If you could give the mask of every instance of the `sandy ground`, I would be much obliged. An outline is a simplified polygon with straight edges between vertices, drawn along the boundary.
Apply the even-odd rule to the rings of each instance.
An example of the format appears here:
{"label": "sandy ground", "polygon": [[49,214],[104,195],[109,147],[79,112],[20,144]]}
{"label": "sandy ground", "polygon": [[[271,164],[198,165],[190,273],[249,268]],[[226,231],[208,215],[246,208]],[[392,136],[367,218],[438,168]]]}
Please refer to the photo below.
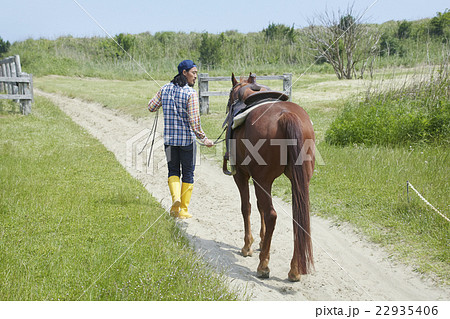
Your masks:
{"label": "sandy ground", "polygon": [[[287,280],[287,276],[293,248],[291,206],[276,197],[274,201],[278,216],[272,244],[270,266],[271,272],[269,280],[256,278],[256,270],[259,260],[258,256],[260,216],[256,209],[255,197],[252,193],[252,226],[255,239],[253,257],[243,257],[239,254],[243,244],[243,224],[240,208],[239,194],[232,178],[224,175],[215,162],[199,156],[196,171],[196,180],[190,210],[194,217],[188,220],[178,222],[198,252],[209,262],[229,277],[231,285],[237,288],[251,300],[347,300],[450,300],[450,289],[446,287],[437,287],[431,280],[423,278],[408,267],[393,261],[383,249],[369,242],[353,231],[349,225],[339,226],[316,216],[312,216],[312,230],[315,264],[315,273],[303,276],[300,282],[292,283]],[[153,122],[150,118],[138,121],[95,104],[35,90],[36,94],[49,98],[76,122],[104,144],[108,150],[114,153],[118,161],[136,178],[141,181],[148,191],[168,210],[170,203],[164,154],[160,137],[156,138],[154,160],[146,172],[143,163],[144,157],[134,155],[141,149],[147,136],[145,129],[149,129]],[[162,131],[162,119],[158,130]]]}

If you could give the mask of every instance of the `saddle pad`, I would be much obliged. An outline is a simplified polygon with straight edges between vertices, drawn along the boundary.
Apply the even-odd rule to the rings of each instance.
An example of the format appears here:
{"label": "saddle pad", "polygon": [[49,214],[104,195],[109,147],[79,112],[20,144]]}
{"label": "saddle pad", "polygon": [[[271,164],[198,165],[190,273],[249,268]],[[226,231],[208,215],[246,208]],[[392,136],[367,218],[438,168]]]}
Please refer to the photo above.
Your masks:
{"label": "saddle pad", "polygon": [[278,101],[270,100],[272,101],[263,102],[252,107],[237,115],[233,120],[232,129],[234,129],[238,127],[244,123],[246,119],[246,118],[250,112],[259,107],[264,105],[276,103]]}

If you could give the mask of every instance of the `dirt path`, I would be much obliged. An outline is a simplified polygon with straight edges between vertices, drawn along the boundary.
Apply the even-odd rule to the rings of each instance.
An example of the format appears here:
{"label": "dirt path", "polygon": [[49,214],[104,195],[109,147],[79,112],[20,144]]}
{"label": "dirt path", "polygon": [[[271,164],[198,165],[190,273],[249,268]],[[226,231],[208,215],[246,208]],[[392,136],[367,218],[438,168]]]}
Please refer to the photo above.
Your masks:
{"label": "dirt path", "polygon": [[[243,224],[240,212],[239,194],[232,178],[224,175],[216,164],[202,158],[196,169],[196,181],[190,208],[194,217],[190,220],[178,222],[198,251],[204,258],[227,274],[231,283],[249,296],[251,300],[450,300],[450,289],[435,287],[431,281],[425,281],[408,267],[394,263],[384,251],[377,246],[368,242],[358,235],[348,226],[337,227],[329,221],[312,216],[312,231],[316,271],[312,275],[303,276],[300,282],[292,283],[286,280],[293,248],[291,212],[291,206],[278,199],[274,199],[278,217],[271,252],[271,278],[262,280],[256,277],[256,268],[258,264],[259,226],[259,214],[256,209],[255,198],[252,193],[252,224],[255,240],[253,257],[243,258],[239,252],[243,242]],[[96,104],[35,90],[36,94],[49,98],[76,122],[87,130],[113,152],[120,163],[126,167],[130,174],[141,181],[149,192],[167,208],[170,204],[164,155],[163,150],[158,143],[155,152],[156,168],[146,173],[139,171],[139,166],[133,168],[127,167],[127,141],[137,134],[150,127],[153,122],[149,119],[137,121]],[[135,163],[136,159],[128,157],[128,163]]]}

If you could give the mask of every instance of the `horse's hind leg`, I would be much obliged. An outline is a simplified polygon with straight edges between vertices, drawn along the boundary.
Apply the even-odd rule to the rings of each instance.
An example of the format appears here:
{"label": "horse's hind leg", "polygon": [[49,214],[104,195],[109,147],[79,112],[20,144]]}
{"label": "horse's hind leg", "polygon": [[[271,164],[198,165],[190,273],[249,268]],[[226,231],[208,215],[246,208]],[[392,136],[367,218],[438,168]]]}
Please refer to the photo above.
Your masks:
{"label": "horse's hind leg", "polygon": [[243,216],[244,222],[244,229],[245,233],[244,238],[244,246],[241,250],[243,257],[252,256],[253,252],[251,247],[254,240],[251,231],[250,217],[251,211],[251,206],[250,201],[248,179],[249,181],[249,176],[244,174],[238,170],[236,174],[233,176],[239,190],[241,199],[241,211]]}
{"label": "horse's hind leg", "polygon": [[256,181],[254,179],[255,185],[255,191],[257,199],[258,207],[264,219],[264,223],[265,227],[264,237],[262,241],[261,251],[259,256],[260,260],[257,270],[257,276],[264,278],[269,278],[270,270],[268,266],[270,258],[270,249],[272,237],[276,222],[277,214],[273,207],[272,203],[271,192],[271,185],[261,185]]}
{"label": "horse's hind leg", "polygon": [[258,205],[258,211],[259,209],[261,223],[260,232],[260,242],[259,247],[261,251],[263,245],[266,229],[264,218],[264,212]]}
{"label": "horse's hind leg", "polygon": [[299,249],[299,245],[298,241],[294,241],[294,255],[291,261],[290,268],[291,266],[288,276],[289,281],[295,282],[300,281],[301,275],[299,270],[300,268],[298,262]]}

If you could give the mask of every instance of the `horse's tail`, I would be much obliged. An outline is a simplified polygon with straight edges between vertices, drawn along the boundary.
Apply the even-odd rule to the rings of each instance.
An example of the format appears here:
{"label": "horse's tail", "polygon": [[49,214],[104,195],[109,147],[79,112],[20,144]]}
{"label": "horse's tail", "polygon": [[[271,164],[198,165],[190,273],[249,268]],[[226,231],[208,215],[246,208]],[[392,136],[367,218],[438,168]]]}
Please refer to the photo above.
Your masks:
{"label": "horse's tail", "polygon": [[292,198],[294,233],[294,239],[296,242],[294,246],[297,251],[296,255],[298,258],[295,263],[298,265],[300,274],[306,274],[310,272],[313,267],[313,256],[311,235],[310,228],[309,199],[309,182],[307,170],[307,163],[301,161],[300,155],[307,155],[302,150],[304,143],[302,129],[300,119],[296,114],[289,112],[283,112],[278,123],[285,130],[287,139],[297,141],[297,145],[287,144],[293,146],[288,146],[288,165],[291,172]]}

